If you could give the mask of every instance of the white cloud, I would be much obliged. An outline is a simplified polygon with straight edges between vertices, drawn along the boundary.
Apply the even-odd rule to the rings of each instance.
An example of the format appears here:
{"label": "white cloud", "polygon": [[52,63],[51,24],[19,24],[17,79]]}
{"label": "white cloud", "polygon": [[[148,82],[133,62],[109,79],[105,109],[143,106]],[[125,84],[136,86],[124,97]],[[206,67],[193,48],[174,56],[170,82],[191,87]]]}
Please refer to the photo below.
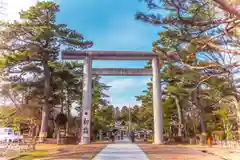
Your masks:
{"label": "white cloud", "polygon": [[117,79],[107,82],[103,82],[105,83],[109,86],[111,86],[111,87],[109,90],[111,94],[111,91],[118,92],[118,93],[123,91],[125,92],[127,90],[131,91],[131,89],[135,89],[141,87],[145,87],[143,86],[147,84],[146,83],[150,81],[150,78],[149,77],[142,80],[137,79],[139,78],[133,78]]}
{"label": "white cloud", "polygon": [[4,2],[0,5],[3,5],[3,9],[1,9],[1,12],[3,12],[3,15],[0,16],[1,21],[2,20],[11,21],[18,20],[20,19],[19,14],[19,12],[23,10],[27,10],[29,7],[33,6],[39,1],[55,1],[53,0],[1,0]]}
{"label": "white cloud", "polygon": [[117,79],[112,81],[107,84],[107,85],[111,86],[111,90],[117,90],[119,91],[124,90],[129,87],[133,87],[132,86],[137,84],[136,79],[129,78],[127,79]]}
{"label": "white cloud", "polygon": [[150,81],[150,79],[148,76],[147,78],[141,79],[135,78],[131,78],[117,79],[107,82],[103,82],[106,84],[112,87],[105,93],[108,94],[110,96],[109,99],[110,103],[115,106],[121,107],[125,105],[126,106],[131,106],[138,105],[141,103],[137,101],[136,100],[135,96],[139,95],[146,87],[146,83]]}
{"label": "white cloud", "polygon": [[128,106],[133,107],[135,105],[141,105],[141,102],[137,101],[133,98],[131,101],[126,101],[125,99],[125,102],[123,98],[122,101],[122,103],[118,103],[112,104],[116,107],[119,107],[120,108],[124,106],[130,107]]}
{"label": "white cloud", "polygon": [[148,83],[152,81],[151,78],[152,77],[144,79],[143,83],[147,84]]}
{"label": "white cloud", "polygon": [[34,5],[36,4],[38,0],[3,0],[4,9],[3,12],[4,13],[1,18],[3,20],[11,21],[15,20],[19,20],[20,19],[19,14],[19,13],[21,10],[25,10],[29,8],[29,7]]}

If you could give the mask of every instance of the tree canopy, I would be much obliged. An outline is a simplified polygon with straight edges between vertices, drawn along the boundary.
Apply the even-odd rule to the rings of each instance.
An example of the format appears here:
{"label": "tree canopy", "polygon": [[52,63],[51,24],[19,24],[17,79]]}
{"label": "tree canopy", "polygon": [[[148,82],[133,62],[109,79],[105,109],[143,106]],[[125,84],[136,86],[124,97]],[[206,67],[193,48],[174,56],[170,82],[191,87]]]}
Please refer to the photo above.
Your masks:
{"label": "tree canopy", "polygon": [[[40,135],[43,139],[47,136],[49,126],[48,121],[55,118],[57,112],[67,113],[67,117],[71,119],[71,112],[73,104],[75,104],[77,111],[81,113],[82,85],[82,64],[78,62],[71,62],[59,61],[60,52],[62,48],[69,50],[83,50],[92,46],[94,42],[85,40],[82,34],[75,30],[70,28],[65,24],[60,24],[56,23],[56,15],[60,10],[58,5],[53,2],[38,2],[36,5],[31,7],[27,10],[19,13],[21,20],[12,22],[1,22],[0,42],[1,60],[1,79],[4,84],[2,84],[1,94],[13,103],[15,108],[11,116],[16,117],[18,112],[23,112],[23,106],[30,105],[34,105],[39,107],[42,113],[42,117],[36,117],[41,120]],[[100,82],[100,77],[93,77],[93,113],[101,106],[107,106],[108,104],[104,91],[110,88]]]}
{"label": "tree canopy", "polygon": [[[162,31],[158,33],[159,37],[153,44],[153,52],[159,54],[161,65],[161,71],[160,75],[163,86],[163,106],[165,121],[168,120],[168,126],[165,125],[165,131],[174,126],[178,131],[176,133],[181,136],[185,134],[189,134],[194,127],[194,134],[201,132],[204,133],[218,130],[220,125],[213,125],[219,123],[225,133],[230,131],[224,126],[231,117],[230,110],[234,110],[234,115],[237,119],[236,121],[239,130],[239,113],[238,94],[233,79],[233,75],[235,70],[239,65],[238,61],[234,61],[234,57],[239,54],[239,12],[234,5],[239,3],[236,1],[230,3],[224,0],[182,0],[178,1],[172,0],[144,0],[150,10],[148,14],[140,12],[136,14],[136,19],[157,26],[161,27]],[[142,95],[137,98],[141,101],[143,108],[151,103],[151,87]],[[224,119],[224,124],[220,120],[223,115],[227,116],[228,120]],[[224,106],[228,105],[228,111]],[[236,131],[236,128],[232,127],[231,129]]]}

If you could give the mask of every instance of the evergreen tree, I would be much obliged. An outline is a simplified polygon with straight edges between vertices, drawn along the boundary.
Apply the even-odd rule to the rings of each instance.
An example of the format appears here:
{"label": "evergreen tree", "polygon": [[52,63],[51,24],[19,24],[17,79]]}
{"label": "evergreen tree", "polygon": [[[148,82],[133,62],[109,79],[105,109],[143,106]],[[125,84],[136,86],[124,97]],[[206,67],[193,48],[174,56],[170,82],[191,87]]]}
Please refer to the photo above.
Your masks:
{"label": "evergreen tree", "polygon": [[[30,79],[34,79],[35,84],[43,84],[44,92],[44,102],[42,112],[42,121],[40,133],[40,137],[42,141],[46,137],[47,129],[47,125],[49,114],[49,108],[52,104],[53,98],[53,86],[51,85],[53,78],[52,74],[54,66],[60,51],[60,47],[63,47],[67,49],[84,49],[92,46],[92,42],[84,40],[82,35],[76,31],[70,29],[64,24],[56,24],[56,15],[59,10],[59,6],[53,2],[39,2],[34,6],[25,11],[20,12],[21,21],[12,23],[2,22],[1,25],[3,29],[0,34],[1,39],[0,44],[1,51],[3,51],[2,55],[4,55],[5,59],[2,64],[5,72],[6,73],[10,74],[11,80],[15,82],[20,82],[27,77],[23,77],[30,74],[32,75]],[[41,76],[33,76],[40,73]],[[39,83],[39,81],[43,81],[43,83]]]}

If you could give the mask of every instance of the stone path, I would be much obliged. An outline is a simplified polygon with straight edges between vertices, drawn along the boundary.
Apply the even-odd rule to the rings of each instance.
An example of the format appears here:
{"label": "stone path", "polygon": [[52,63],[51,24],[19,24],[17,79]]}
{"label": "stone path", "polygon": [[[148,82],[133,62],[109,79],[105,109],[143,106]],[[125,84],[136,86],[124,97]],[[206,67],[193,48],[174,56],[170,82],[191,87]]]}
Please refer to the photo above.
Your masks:
{"label": "stone path", "polygon": [[135,144],[131,143],[129,139],[125,138],[125,139],[116,141],[115,144],[109,144],[99,153],[92,159],[95,160],[137,160],[149,160],[146,154],[139,148],[137,144]]}

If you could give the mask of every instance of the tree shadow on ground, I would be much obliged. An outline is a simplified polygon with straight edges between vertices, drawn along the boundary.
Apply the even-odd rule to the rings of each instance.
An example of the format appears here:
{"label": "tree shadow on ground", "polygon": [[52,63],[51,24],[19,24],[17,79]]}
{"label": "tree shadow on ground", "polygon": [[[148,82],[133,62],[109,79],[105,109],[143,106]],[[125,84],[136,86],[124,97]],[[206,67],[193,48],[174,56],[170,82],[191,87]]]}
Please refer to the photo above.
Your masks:
{"label": "tree shadow on ground", "polygon": [[[102,150],[105,146],[100,144],[99,145],[91,146],[80,146],[82,145],[76,146],[65,146],[61,148],[57,149],[57,151],[51,153],[50,151],[46,154],[42,155],[29,153],[25,153],[21,154],[18,156],[11,159],[12,160],[23,160],[46,159],[50,160],[59,159],[90,159],[93,157]],[[34,152],[38,152],[40,153],[45,151],[43,150],[39,150]]]}
{"label": "tree shadow on ground", "polygon": [[[140,144],[139,147],[148,155],[149,159],[154,160],[160,160],[164,159],[169,160],[175,159],[173,160],[186,160],[184,159],[191,160],[197,160],[201,159],[208,160],[216,160],[216,157],[212,156],[214,155],[207,155],[206,153],[199,151],[196,150],[192,148],[182,146],[166,145],[156,145],[150,144],[152,145],[146,144]],[[217,160],[220,160],[218,158]]]}

